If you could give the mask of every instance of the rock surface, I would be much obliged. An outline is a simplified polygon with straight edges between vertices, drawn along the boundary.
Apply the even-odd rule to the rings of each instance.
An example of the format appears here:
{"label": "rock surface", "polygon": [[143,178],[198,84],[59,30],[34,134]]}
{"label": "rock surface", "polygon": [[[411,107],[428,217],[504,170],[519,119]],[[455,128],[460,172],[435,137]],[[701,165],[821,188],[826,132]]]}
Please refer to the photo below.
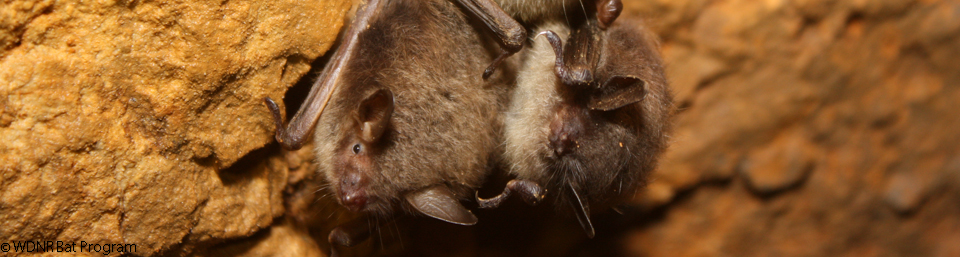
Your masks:
{"label": "rock surface", "polygon": [[157,2],[127,1],[15,1],[0,3],[0,216],[0,241],[49,240],[137,245],[137,254],[150,255],[160,252],[189,254],[195,247],[251,235],[271,225],[284,212],[282,193],[287,184],[286,163],[275,147],[253,151],[272,142],[273,123],[261,99],[267,96],[278,99],[310,69],[311,62],[331,47],[353,1],[275,1],[261,2],[221,1]]}
{"label": "rock surface", "polygon": [[960,32],[960,2],[896,0],[840,1],[692,1],[628,1],[626,15],[644,16],[664,39],[664,54],[679,103],[677,130],[654,183],[636,200],[653,212],[643,225],[624,234],[624,256],[956,256],[960,251],[960,162]]}

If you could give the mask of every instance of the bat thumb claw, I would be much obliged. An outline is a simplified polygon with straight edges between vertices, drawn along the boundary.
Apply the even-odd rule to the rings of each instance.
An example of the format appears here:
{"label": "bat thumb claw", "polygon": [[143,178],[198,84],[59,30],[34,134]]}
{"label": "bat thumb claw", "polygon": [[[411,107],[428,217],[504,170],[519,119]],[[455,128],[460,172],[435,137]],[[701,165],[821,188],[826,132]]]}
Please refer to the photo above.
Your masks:
{"label": "bat thumb claw", "polygon": [[482,77],[485,81],[487,79],[495,72],[496,68],[495,64],[496,63],[492,64],[488,67],[485,70],[482,76]]}
{"label": "bat thumb claw", "polygon": [[270,111],[273,117],[276,128],[275,137],[279,143],[284,144],[282,135],[284,134],[283,118],[280,112],[278,105],[269,97],[263,97],[264,102]]}

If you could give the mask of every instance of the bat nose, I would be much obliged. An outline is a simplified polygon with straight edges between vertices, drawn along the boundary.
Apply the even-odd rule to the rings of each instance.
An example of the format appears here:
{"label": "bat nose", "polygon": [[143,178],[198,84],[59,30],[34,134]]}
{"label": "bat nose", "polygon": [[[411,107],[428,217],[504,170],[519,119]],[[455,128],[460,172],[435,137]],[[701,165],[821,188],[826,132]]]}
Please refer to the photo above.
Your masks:
{"label": "bat nose", "polygon": [[343,205],[348,209],[354,212],[358,212],[362,210],[366,205],[367,199],[366,195],[361,191],[354,191],[354,192],[342,195],[342,199]]}
{"label": "bat nose", "polygon": [[355,172],[348,172],[342,179],[340,184],[341,202],[347,209],[356,212],[361,210],[366,206],[368,199],[365,189],[365,181],[359,173]]}
{"label": "bat nose", "polygon": [[579,145],[579,138],[585,127],[583,114],[575,107],[564,105],[558,109],[550,126],[551,132],[548,137],[549,145],[553,150],[557,157],[561,157],[569,154],[575,152]]}
{"label": "bat nose", "polygon": [[567,133],[562,132],[550,137],[551,148],[552,147],[556,155],[560,157],[565,155],[571,153],[576,146],[576,142],[573,135]]}

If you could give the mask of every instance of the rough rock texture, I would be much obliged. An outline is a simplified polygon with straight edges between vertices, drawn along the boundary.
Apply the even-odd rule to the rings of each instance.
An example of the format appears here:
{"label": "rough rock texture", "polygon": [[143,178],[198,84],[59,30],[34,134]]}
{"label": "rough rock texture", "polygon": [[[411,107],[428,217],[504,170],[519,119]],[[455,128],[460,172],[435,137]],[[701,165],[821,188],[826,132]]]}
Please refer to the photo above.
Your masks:
{"label": "rough rock texture", "polygon": [[251,235],[270,225],[283,213],[282,192],[287,184],[286,163],[275,147],[252,152],[272,141],[273,123],[261,99],[266,96],[277,99],[310,69],[310,63],[331,46],[353,1],[160,1],[13,1],[0,2],[0,215],[0,241],[25,240],[137,244],[137,254],[148,255],[158,252],[189,253],[197,246]]}
{"label": "rough rock texture", "polygon": [[227,242],[216,246],[196,251],[194,256],[248,256],[252,257],[267,256],[288,256],[321,257],[326,256],[317,244],[317,242],[313,237],[305,236],[306,232],[299,228],[291,222],[284,220],[250,237],[239,240]]}
{"label": "rough rock texture", "polygon": [[664,39],[664,53],[679,105],[677,126],[672,145],[661,166],[657,180],[636,200],[656,213],[641,226],[626,233],[624,255],[639,256],[960,256],[960,147],[960,1],[869,0],[865,1],[745,1],[628,1],[626,14],[646,17]]}

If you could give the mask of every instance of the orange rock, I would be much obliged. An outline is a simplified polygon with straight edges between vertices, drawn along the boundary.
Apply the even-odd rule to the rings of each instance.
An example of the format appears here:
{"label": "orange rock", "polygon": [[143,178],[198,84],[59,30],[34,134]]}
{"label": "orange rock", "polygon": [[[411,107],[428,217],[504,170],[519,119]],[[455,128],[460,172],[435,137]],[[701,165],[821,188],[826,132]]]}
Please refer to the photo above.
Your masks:
{"label": "orange rock", "polygon": [[0,8],[0,123],[0,240],[54,240],[138,244],[137,254],[148,255],[176,246],[183,249],[192,244],[249,236],[269,225],[283,212],[281,193],[286,183],[286,169],[262,158],[228,170],[238,159],[273,141],[270,115],[260,100],[266,96],[281,100],[285,90],[309,71],[311,62],[331,46],[353,1],[188,2],[72,1],[7,1]]}

